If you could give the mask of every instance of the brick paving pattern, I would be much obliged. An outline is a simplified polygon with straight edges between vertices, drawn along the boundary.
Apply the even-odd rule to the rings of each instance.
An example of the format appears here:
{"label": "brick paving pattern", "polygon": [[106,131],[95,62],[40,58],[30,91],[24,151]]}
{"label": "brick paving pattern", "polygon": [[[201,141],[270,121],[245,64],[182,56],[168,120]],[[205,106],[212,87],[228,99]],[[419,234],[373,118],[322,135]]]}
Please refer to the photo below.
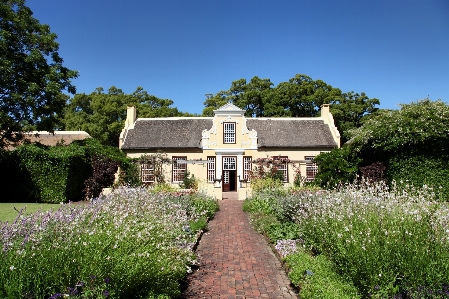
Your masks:
{"label": "brick paving pattern", "polygon": [[219,201],[220,209],[209,224],[209,231],[203,235],[196,251],[199,258],[199,268],[187,277],[187,287],[184,291],[182,298],[186,299],[201,298],[214,299],[249,298],[299,298],[291,287],[288,278],[281,264],[272,251],[264,237],[258,233],[251,227],[247,214],[242,211],[242,201],[229,199]]}

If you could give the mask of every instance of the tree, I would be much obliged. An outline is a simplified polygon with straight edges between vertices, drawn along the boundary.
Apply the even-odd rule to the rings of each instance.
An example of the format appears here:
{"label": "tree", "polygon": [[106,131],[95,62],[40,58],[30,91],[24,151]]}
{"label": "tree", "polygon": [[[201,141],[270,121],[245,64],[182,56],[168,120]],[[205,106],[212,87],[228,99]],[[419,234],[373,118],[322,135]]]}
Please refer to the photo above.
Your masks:
{"label": "tree", "polygon": [[23,138],[23,132],[30,128],[52,131],[58,122],[58,115],[62,113],[67,99],[60,91],[66,90],[70,93],[76,93],[75,87],[71,83],[71,79],[76,78],[78,73],[63,66],[63,60],[58,53],[59,46],[56,41],[57,35],[51,32],[48,25],[40,24],[38,20],[32,17],[32,12],[25,4],[24,0],[2,0],[0,6],[0,149]]}
{"label": "tree", "polygon": [[319,115],[322,104],[331,104],[331,112],[344,142],[348,139],[346,131],[361,126],[364,118],[377,111],[376,105],[380,104],[379,99],[371,99],[363,92],[359,94],[352,92],[342,93],[340,89],[335,88],[321,80],[314,80],[306,75],[298,74],[287,82],[282,82],[275,87],[269,79],[262,79],[256,76],[251,79],[248,84],[245,78],[233,81],[229,90],[219,92],[213,96],[208,93],[203,112],[203,116],[214,116],[212,111],[229,102],[247,111],[245,116],[266,117],[314,117]]}
{"label": "tree", "polygon": [[343,144],[350,138],[349,131],[359,127],[362,125],[364,119],[367,119],[367,116],[375,114],[379,109],[374,106],[376,105],[380,105],[380,101],[375,98],[371,99],[364,93],[359,94],[352,91],[343,94],[333,102],[330,110],[334,118],[336,127],[341,131],[341,143]]}
{"label": "tree", "polygon": [[118,146],[120,132],[123,129],[126,118],[126,106],[136,106],[139,117],[160,117],[187,116],[190,114],[179,112],[177,108],[170,107],[174,102],[167,99],[161,99],[147,93],[142,87],[138,87],[132,94],[126,94],[120,89],[113,86],[105,93],[102,87],[97,88],[94,92],[88,95],[84,94],[77,94],[69,101],[65,111],[63,122],[66,130],[83,130],[90,134],[92,137],[97,139],[104,145]]}
{"label": "tree", "polygon": [[413,185],[419,187],[426,185],[433,188],[438,198],[447,201],[449,197],[449,122],[449,106],[441,101],[433,101],[426,99],[414,103],[401,105],[401,110],[379,110],[364,121],[360,127],[347,131],[350,139],[342,148],[334,150],[329,153],[320,154],[315,159],[319,166],[318,179],[323,186],[328,183],[343,182],[352,182],[358,169],[359,175],[366,175],[366,170],[382,173],[389,184],[395,181],[397,186]]}

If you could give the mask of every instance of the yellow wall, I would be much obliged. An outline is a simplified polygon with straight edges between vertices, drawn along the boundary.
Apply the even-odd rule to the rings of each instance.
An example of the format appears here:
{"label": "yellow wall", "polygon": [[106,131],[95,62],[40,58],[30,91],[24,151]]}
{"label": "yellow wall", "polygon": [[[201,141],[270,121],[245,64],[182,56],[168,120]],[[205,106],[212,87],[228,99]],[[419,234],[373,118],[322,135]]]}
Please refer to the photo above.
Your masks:
{"label": "yellow wall", "polygon": [[[328,151],[328,149],[313,148],[275,148],[257,149],[257,132],[248,130],[246,126],[246,120],[243,115],[244,111],[230,104],[228,104],[217,110],[213,122],[213,127],[202,132],[202,148],[187,150],[170,150],[165,152],[170,159],[176,156],[186,156],[188,161],[187,168],[200,182],[199,189],[217,198],[222,198],[222,192],[221,184],[207,181],[207,156],[216,156],[216,177],[220,178],[222,173],[221,160],[223,156],[237,156],[237,169],[236,174],[243,178],[243,156],[251,156],[253,160],[275,156],[287,156],[295,165],[300,167],[301,175],[306,176],[306,164],[304,160],[306,156],[315,156],[324,151]],[[223,122],[236,122],[236,144],[223,144]],[[250,184],[241,186],[237,182],[237,191],[239,195],[239,199],[245,199],[250,192]],[[338,131],[333,124],[333,120],[332,115],[325,116],[327,122],[333,131],[334,138],[339,145],[339,136]],[[157,151],[134,151],[128,150],[126,152],[129,157],[137,158],[145,154],[151,154]],[[133,110],[129,108],[130,125],[124,128],[121,138],[125,136],[128,129],[132,129],[135,119],[135,114],[132,114]],[[288,164],[288,184],[293,184],[295,173],[294,168],[292,164]],[[165,165],[164,170],[164,174],[167,182],[171,182],[172,176],[172,165]],[[324,111],[328,112],[328,107],[324,107]]]}

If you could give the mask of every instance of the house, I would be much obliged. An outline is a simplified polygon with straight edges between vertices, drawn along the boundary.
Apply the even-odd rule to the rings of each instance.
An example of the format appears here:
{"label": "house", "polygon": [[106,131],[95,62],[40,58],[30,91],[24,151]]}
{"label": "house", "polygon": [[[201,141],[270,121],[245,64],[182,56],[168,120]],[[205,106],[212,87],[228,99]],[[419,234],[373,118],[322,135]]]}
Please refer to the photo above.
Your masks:
{"label": "house", "polygon": [[[235,192],[239,199],[245,199],[250,189],[249,175],[257,160],[266,163],[277,163],[277,168],[284,174],[284,184],[292,184],[298,169],[306,181],[312,181],[317,171],[317,166],[311,162],[314,156],[338,147],[340,143],[340,135],[336,127],[328,104],[322,105],[321,117],[301,118],[249,118],[244,116],[245,111],[229,103],[214,111],[215,117],[136,118],[136,107],[128,107],[125,125],[120,136],[119,146],[129,157],[136,158],[161,151],[167,154],[168,159],[177,163],[168,163],[162,167],[166,180],[177,186],[183,181],[186,169],[202,182],[201,188],[217,198],[222,198],[222,192]],[[142,181],[150,184],[154,182],[154,168],[144,163],[141,167]]]}
{"label": "house", "polygon": [[25,139],[30,143],[40,143],[44,145],[53,146],[59,144],[63,144],[67,145],[71,143],[76,140],[81,140],[92,137],[86,132],[84,131],[54,131],[53,133],[46,131],[32,131],[25,134]]}

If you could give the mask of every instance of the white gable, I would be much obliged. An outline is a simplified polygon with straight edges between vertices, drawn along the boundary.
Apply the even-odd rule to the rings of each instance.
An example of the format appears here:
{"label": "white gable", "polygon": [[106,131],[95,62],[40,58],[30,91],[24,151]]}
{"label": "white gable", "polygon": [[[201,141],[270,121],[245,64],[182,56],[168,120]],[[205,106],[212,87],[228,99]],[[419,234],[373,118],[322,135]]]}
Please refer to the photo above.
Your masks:
{"label": "white gable", "polygon": [[217,110],[214,110],[215,115],[238,115],[243,116],[245,112],[245,110],[243,110],[233,104],[229,102],[228,103],[222,106]]}

